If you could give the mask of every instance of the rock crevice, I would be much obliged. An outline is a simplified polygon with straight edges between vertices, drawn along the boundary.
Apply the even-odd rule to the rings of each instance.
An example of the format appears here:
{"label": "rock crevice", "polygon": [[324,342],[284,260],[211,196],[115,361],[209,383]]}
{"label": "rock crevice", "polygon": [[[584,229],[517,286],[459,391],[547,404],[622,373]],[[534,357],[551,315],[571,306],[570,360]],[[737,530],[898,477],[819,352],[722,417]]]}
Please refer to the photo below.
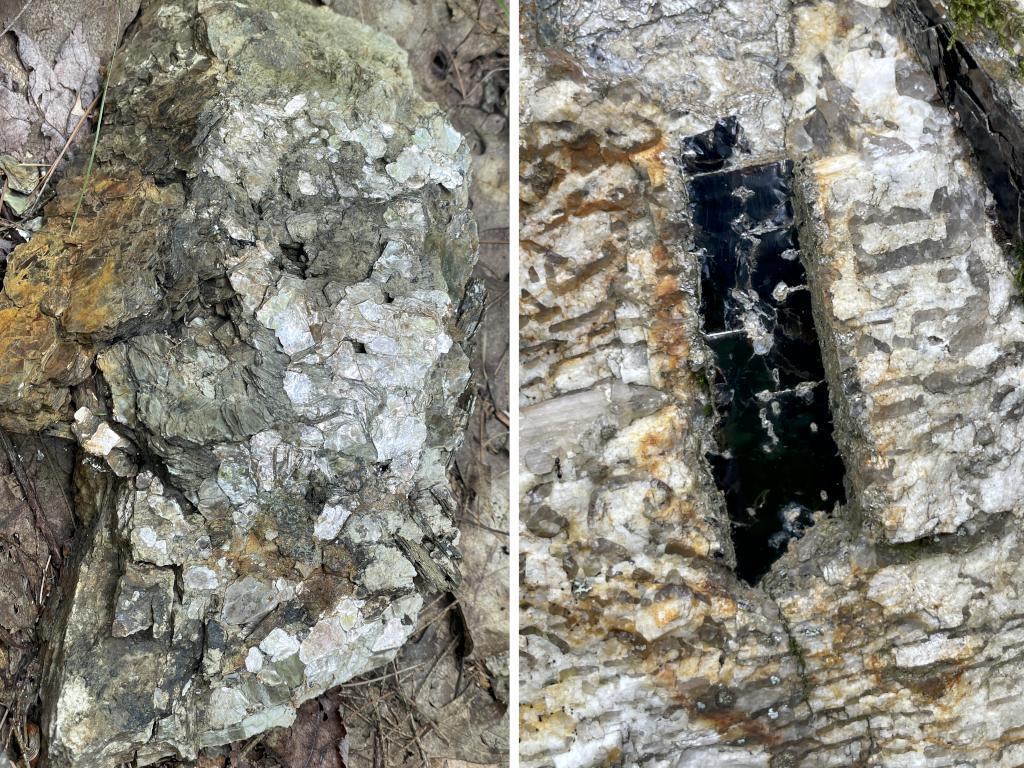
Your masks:
{"label": "rock crevice", "polygon": [[[521,755],[526,766],[761,766],[1012,766],[1024,760],[1019,580],[1020,534],[1022,303],[989,208],[984,171],[905,38],[886,0],[771,5],[702,3],[672,15],[611,1],[588,4],[588,13],[528,16],[523,152],[522,518]],[[789,544],[755,590],[738,578],[724,498],[715,489],[704,454],[714,450],[711,393],[699,374],[712,362],[699,324],[699,231],[687,186],[695,173],[705,173],[718,119],[735,116],[749,143],[724,161],[741,168],[791,158],[801,246],[835,421],[834,431],[847,471],[846,502]]]}

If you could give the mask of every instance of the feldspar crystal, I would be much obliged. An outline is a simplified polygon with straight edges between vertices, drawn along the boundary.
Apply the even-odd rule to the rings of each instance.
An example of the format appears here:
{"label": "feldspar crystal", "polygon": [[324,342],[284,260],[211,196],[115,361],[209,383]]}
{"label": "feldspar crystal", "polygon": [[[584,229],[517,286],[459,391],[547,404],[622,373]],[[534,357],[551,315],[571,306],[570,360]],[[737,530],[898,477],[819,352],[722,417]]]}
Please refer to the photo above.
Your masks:
{"label": "feldspar crystal", "polygon": [[[887,0],[644,4],[598,0],[582,5],[538,4],[525,15],[522,203],[521,752],[523,765],[809,768],[858,765],[897,768],[996,767],[1024,764],[1023,594],[1024,434],[1022,397],[1024,310],[994,222],[984,172],[911,45]],[[716,361],[701,331],[714,316],[713,301],[701,309],[701,264],[709,246],[698,179],[788,161],[793,163],[792,194],[807,291],[795,280],[761,302],[810,298],[845,477],[845,503],[793,541],[754,589],[741,578],[743,551],[732,544],[727,499],[717,490],[706,454],[719,451],[708,369]],[[1001,94],[1018,93],[1016,71],[987,72]],[[742,326],[750,345],[766,340],[754,322]],[[735,116],[743,138],[722,122]],[[721,177],[702,192],[726,189]]]}
{"label": "feldspar crystal", "polygon": [[[798,13],[801,46],[793,59],[807,86],[794,96],[790,141],[811,157],[800,192],[812,290],[818,295],[825,357],[843,391],[837,402],[838,438],[846,456],[859,507],[890,542],[908,542],[936,533],[952,533],[974,517],[1015,511],[1024,505],[1024,424],[1019,420],[1024,404],[1024,314],[1009,265],[985,213],[987,193],[947,112],[935,103],[934,85],[888,26],[874,34],[881,57],[846,35],[828,42],[823,53],[812,40],[814,25],[831,24],[838,12],[826,7]],[[806,111],[820,100],[819,89],[835,94],[835,107]],[[883,127],[867,130],[872,120]],[[878,92],[886,82],[893,90]]]}
{"label": "feldspar crystal", "polygon": [[136,759],[140,765],[243,738],[292,721],[297,704],[390,659],[414,630],[424,591],[450,587],[457,578],[456,526],[444,468],[463,428],[468,369],[462,328],[475,322],[473,302],[463,299],[477,244],[467,196],[468,148],[438,110],[417,97],[402,53],[393,42],[347,18],[291,0],[153,0],[145,4],[127,46],[115,57],[95,175],[73,230],[70,225],[81,178],[64,184],[41,232],[11,255],[0,305],[0,419],[10,428],[74,435],[84,449],[76,500],[82,527],[60,605],[48,631],[44,693],[48,762],[53,768],[106,768]]}

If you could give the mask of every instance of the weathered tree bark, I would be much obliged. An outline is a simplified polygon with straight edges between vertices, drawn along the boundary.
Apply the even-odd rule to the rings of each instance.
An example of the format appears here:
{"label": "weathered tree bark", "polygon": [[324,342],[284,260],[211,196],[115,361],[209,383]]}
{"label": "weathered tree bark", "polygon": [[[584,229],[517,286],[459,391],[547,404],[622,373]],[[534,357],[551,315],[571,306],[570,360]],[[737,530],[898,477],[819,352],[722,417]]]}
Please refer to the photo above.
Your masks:
{"label": "weathered tree bark", "polygon": [[466,284],[476,256],[476,229],[467,207],[468,149],[436,108],[420,100],[395,43],[354,21],[295,2],[146,1],[131,38],[115,58],[95,173],[77,221],[73,218],[82,178],[62,183],[43,229],[11,255],[0,306],[0,423],[11,429],[74,436],[83,452],[76,474],[76,512],[82,524],[59,604],[50,618],[44,695],[47,766],[102,768],[133,760],[145,765],[171,754],[193,759],[199,748],[240,739],[291,722],[300,703],[391,658],[415,627],[424,592],[456,583],[459,558],[445,468],[463,432],[467,369],[463,328],[474,326],[482,297]]}

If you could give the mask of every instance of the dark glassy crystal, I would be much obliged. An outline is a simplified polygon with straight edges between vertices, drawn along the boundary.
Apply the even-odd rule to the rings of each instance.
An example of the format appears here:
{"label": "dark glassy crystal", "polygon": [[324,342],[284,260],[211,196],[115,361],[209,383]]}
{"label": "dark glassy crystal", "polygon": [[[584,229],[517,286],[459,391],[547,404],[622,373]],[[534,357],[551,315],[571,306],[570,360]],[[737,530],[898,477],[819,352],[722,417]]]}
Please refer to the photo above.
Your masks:
{"label": "dark glassy crystal", "polygon": [[738,574],[750,583],[756,582],[784,552],[791,538],[802,536],[816,510],[830,511],[835,503],[845,501],[843,486],[844,469],[833,439],[828,394],[803,266],[800,261],[791,200],[792,163],[784,162],[697,175],[689,182],[696,230],[695,243],[702,257],[701,301],[705,335],[716,361],[711,379],[718,416],[719,453],[709,456],[718,486],[724,492],[732,524]]}

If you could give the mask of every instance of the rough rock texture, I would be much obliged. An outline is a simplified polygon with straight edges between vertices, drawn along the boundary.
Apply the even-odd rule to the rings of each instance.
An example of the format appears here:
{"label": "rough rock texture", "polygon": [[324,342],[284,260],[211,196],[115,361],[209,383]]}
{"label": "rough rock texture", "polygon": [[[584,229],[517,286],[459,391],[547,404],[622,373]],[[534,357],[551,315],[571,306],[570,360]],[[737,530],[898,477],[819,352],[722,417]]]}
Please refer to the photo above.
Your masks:
{"label": "rough rock texture", "polygon": [[[409,66],[419,91],[438,104],[471,147],[470,205],[480,233],[480,256],[472,276],[486,284],[487,306],[470,345],[463,348],[471,358],[473,405],[464,440],[449,471],[457,504],[462,581],[451,593],[443,586],[436,596],[426,596],[416,631],[389,666],[369,673],[302,706],[292,727],[272,732],[245,755],[252,767],[287,765],[306,766],[312,743],[342,745],[347,767],[380,766],[417,768],[425,762],[445,768],[494,768],[509,761],[508,663],[509,589],[508,381],[509,341],[508,250],[508,14],[496,0],[468,3],[458,0],[391,0],[386,3],[337,0],[326,4],[389,35],[409,54]],[[318,751],[313,764],[324,754],[324,766],[333,765],[330,755]],[[262,744],[271,747],[274,756],[261,754]]]}
{"label": "rough rock texture", "polygon": [[103,768],[135,759],[141,766],[173,754],[193,758],[200,747],[241,739],[292,720],[297,704],[390,659],[414,629],[424,590],[451,587],[458,579],[457,535],[445,469],[464,426],[462,394],[469,376],[462,329],[476,323],[475,310],[460,311],[476,248],[476,229],[467,207],[468,148],[440,113],[417,97],[402,54],[392,41],[351,20],[296,2],[146,2],[130,41],[116,59],[95,178],[73,232],[69,225],[81,179],[64,184],[41,232],[12,254],[0,302],[0,406],[4,425],[76,437],[85,457],[77,473],[76,513],[85,521],[62,602],[51,620],[44,698],[49,766]]}
{"label": "rough rock texture", "polygon": [[994,197],[1000,224],[1018,244],[1024,242],[1024,40],[977,25],[972,29],[957,29],[948,18],[948,3],[925,0],[897,0],[894,7],[908,41],[934,75],[941,96],[952,111],[975,151],[980,169]]}
{"label": "rough rock texture", "polygon": [[[725,112],[738,115],[756,156],[779,151],[783,145],[781,103],[770,104],[785,3],[770,6],[703,5],[670,13],[604,2],[561,20],[537,9],[531,17],[523,69],[521,273],[522,298],[521,345],[521,758],[526,765],[670,764],[691,746],[721,742],[712,721],[702,721],[697,701],[715,703],[723,638],[747,636],[752,651],[777,636],[771,675],[795,677],[795,660],[785,658],[785,632],[770,603],[735,578],[728,516],[703,455],[712,448],[710,400],[700,374],[710,354],[699,340],[699,259],[690,249],[686,181],[674,163],[682,138],[709,129]],[[734,108],[724,100],[705,110],[709,93],[728,100],[727,85],[715,77],[718,52],[746,98]],[[575,26],[591,15],[605,20],[606,36],[599,42],[576,38]],[[634,48],[654,68],[650,78],[620,78]],[[686,110],[663,111],[676,82],[689,95]],[[663,51],[635,38],[660,29]],[[734,662],[728,672],[737,683],[750,674]],[[657,67],[659,53],[676,58],[669,71]],[[723,759],[745,754],[747,749],[723,747]],[[716,40],[694,45],[713,27]],[[599,53],[607,47],[619,51],[615,59]],[[702,63],[699,70],[685,58],[692,53]],[[738,612],[737,595],[749,605]]]}
{"label": "rough rock texture", "polygon": [[[467,662],[483,666],[486,674],[473,676],[456,669],[452,687],[471,679],[486,681],[483,690],[471,686],[451,705],[441,664],[423,693],[433,685],[445,707],[434,719],[446,735],[439,737],[432,731],[421,738],[428,756],[443,755],[480,763],[508,759],[508,717],[493,721],[482,734],[481,727],[488,715],[507,703],[509,604],[508,561],[509,496],[508,415],[509,407],[509,197],[508,10],[497,0],[469,4],[458,0],[403,0],[377,4],[359,0],[333,0],[325,3],[390,35],[408,52],[414,79],[422,92],[445,109],[454,127],[464,135],[471,147],[472,171],[469,200],[480,231],[480,256],[473,275],[487,286],[487,309],[472,344],[471,365],[477,394],[464,441],[455,460],[461,494],[460,541],[463,581],[456,593],[473,647]],[[421,661],[428,650],[425,642],[421,648],[407,647],[402,656]],[[372,742],[374,733],[366,733],[366,742]],[[488,756],[478,744],[492,750]]]}
{"label": "rough rock texture", "polygon": [[[934,533],[952,533],[973,516],[1019,510],[1024,502],[1024,403],[1018,390],[1024,370],[1024,309],[1016,299],[1011,270],[985,215],[986,187],[972,168],[968,148],[937,99],[932,78],[915,64],[897,38],[880,29],[872,38],[873,49],[864,48],[854,32],[822,42],[821,30],[836,29],[835,10],[826,7],[796,13],[798,48],[792,59],[806,87],[793,98],[793,115],[811,115],[791,122],[791,147],[808,157],[804,187],[805,237],[824,346],[833,381],[842,382],[843,392],[834,394],[840,437],[859,508],[894,542],[912,541]],[[814,109],[821,90],[834,94],[830,109]]]}
{"label": "rough rock texture", "polygon": [[[529,766],[1014,766],[1024,761],[1021,647],[1019,492],[1020,414],[1016,407],[1022,306],[986,212],[987,192],[969,149],[883,0],[838,4],[689,3],[671,7],[600,3],[559,17],[532,9],[526,20],[523,222],[522,466],[521,755]],[[746,127],[751,152],[730,159],[737,167],[776,161],[782,150],[794,161],[801,240],[832,399],[836,437],[847,467],[847,504],[817,521],[755,588],[738,580],[723,497],[714,487],[704,455],[713,445],[714,415],[701,371],[710,361],[701,331],[690,205],[680,162],[684,138],[705,130],[728,113]],[[709,77],[704,91],[689,84],[717,55],[731,71],[772,72],[755,110],[749,84]],[[661,40],[697,40],[675,58],[671,74],[628,64],[673,56],[672,43],[651,44],[650,29],[666,29]],[[716,94],[718,114],[706,114],[706,101],[653,97],[671,91]],[[764,129],[763,113],[786,115],[786,139]],[[605,20],[603,36],[580,36],[591,15]],[[734,29],[743,29],[744,43],[734,48]]]}

